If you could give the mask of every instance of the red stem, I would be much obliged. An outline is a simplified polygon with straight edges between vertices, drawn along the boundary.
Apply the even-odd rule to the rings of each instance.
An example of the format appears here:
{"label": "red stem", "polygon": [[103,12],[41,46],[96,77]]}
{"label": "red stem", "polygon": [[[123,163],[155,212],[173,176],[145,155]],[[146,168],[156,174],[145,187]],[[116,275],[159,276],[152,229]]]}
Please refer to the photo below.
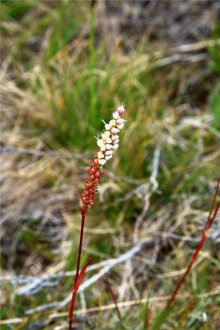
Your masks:
{"label": "red stem", "polygon": [[174,291],[171,296],[166,305],[166,308],[169,308],[175,299],[176,296],[178,292],[185,280],[193,265],[196,260],[199,253],[206,239],[209,232],[209,230],[214,220],[215,219],[220,208],[220,201],[217,205],[214,211],[213,211],[216,200],[218,194],[220,183],[220,179],[218,179],[218,181],[215,193],[213,199],[208,217],[207,222],[203,231],[202,236],[199,242],[188,266],[185,272],[178,283]]}
{"label": "red stem", "polygon": [[75,279],[75,285],[77,280],[79,274],[80,268],[80,264],[82,249],[83,238],[84,228],[85,219],[86,213],[86,209],[83,207],[81,210],[81,224],[80,237],[78,251],[77,265]]}
{"label": "red stem", "polygon": [[72,325],[73,313],[75,304],[75,300],[77,292],[78,291],[74,288],[72,292],[71,305],[70,303],[69,316],[68,318],[69,322],[69,330],[72,330]]}
{"label": "red stem", "polygon": [[81,222],[80,237],[78,249],[77,263],[75,279],[74,288],[73,287],[71,302],[69,310],[69,318],[68,316],[69,324],[69,330],[72,330],[72,324],[74,308],[77,291],[77,289],[76,285],[79,274],[80,269],[80,265],[82,250],[83,237],[85,220],[86,212],[86,208],[84,207],[82,207],[81,212]]}
{"label": "red stem", "polygon": [[118,315],[119,320],[122,320],[121,314],[119,309],[116,296],[114,291],[112,287],[107,278],[107,276],[104,280],[104,281],[111,296],[112,300],[115,305],[116,310]]}
{"label": "red stem", "polygon": [[148,307],[146,318],[146,330],[149,329],[150,325],[151,315],[151,309]]}

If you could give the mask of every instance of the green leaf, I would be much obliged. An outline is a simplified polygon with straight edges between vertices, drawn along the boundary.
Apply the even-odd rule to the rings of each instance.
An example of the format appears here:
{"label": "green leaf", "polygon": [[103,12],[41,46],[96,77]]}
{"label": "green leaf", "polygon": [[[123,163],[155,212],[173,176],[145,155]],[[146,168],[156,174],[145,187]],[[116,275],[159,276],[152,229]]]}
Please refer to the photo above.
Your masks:
{"label": "green leaf", "polygon": [[168,316],[172,309],[172,307],[170,308],[168,308],[163,311],[158,315],[153,323],[151,328],[149,329],[154,330],[159,330],[163,324],[166,320]]}

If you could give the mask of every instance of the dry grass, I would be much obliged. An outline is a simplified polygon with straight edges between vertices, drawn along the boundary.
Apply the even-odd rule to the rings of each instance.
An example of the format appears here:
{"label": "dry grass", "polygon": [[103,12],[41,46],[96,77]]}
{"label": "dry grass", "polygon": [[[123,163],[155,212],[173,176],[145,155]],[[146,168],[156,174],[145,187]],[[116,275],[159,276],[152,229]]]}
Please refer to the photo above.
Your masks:
{"label": "dry grass", "polygon": [[[122,137],[121,145],[102,184],[95,204],[88,216],[85,232],[84,259],[91,255],[97,268],[89,271],[85,281],[101,272],[106,265],[98,264],[123,255],[143,240],[149,240],[135,254],[111,268],[108,274],[119,301],[119,307],[125,302],[149,298],[154,316],[165,304],[160,299],[171,294],[174,284],[183,272],[200,236],[207,214],[216,179],[219,175],[220,150],[219,145],[220,135],[217,120],[219,112],[218,75],[219,62],[215,55],[216,43],[209,46],[205,43],[188,47],[187,51],[172,46],[172,39],[167,38],[166,46],[158,33],[155,41],[152,36],[152,27],[148,27],[129,42],[120,31],[120,21],[117,29],[107,34],[109,21],[101,5],[94,7],[94,22],[89,3],[70,2],[67,6],[57,1],[54,5],[46,1],[39,1],[38,5],[25,2],[27,8],[22,15],[21,3],[16,6],[5,1],[3,5],[2,34],[1,109],[2,126],[1,139],[2,163],[1,178],[2,224],[1,228],[2,264],[2,320],[18,318],[22,323],[7,322],[1,329],[67,329],[66,306],[49,308],[47,304],[65,301],[70,292],[73,280],[67,272],[74,269],[80,222],[79,205],[79,196],[86,174],[84,169],[95,149],[94,136],[100,133],[102,118],[107,120],[113,107],[123,101],[127,107],[126,128]],[[178,300],[163,329],[214,329],[218,321],[219,296],[218,275],[220,266],[218,257],[220,228],[218,218],[211,231],[209,239],[179,297],[192,297]],[[101,278],[78,296],[77,309],[94,309],[93,314],[80,315],[78,329],[122,329],[116,313],[110,308],[102,312],[102,307],[111,303]],[[129,329],[143,329],[145,306],[135,305],[122,310],[123,324]],[[35,294],[19,295],[18,290],[33,284],[35,280],[39,280]],[[41,310],[27,317],[27,311],[45,305]],[[160,152],[155,176],[155,152],[159,147]],[[42,277],[58,274],[62,277],[48,279],[43,282]],[[137,234],[135,239],[133,230],[138,220]],[[123,21],[129,16],[124,8]],[[110,19],[114,20],[115,15],[109,11]],[[209,321],[201,320],[206,314]],[[214,15],[211,9],[208,15]]]}

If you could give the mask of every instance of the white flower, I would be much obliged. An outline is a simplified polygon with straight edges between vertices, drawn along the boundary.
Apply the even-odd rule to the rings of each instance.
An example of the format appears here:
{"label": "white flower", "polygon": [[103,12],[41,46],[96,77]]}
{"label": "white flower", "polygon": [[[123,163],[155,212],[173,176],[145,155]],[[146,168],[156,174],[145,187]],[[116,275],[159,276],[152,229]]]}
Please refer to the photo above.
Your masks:
{"label": "white flower", "polygon": [[118,140],[119,138],[119,136],[115,134],[116,135],[112,135],[111,140],[112,138],[112,141]]}
{"label": "white flower", "polygon": [[104,158],[104,154],[102,152],[98,152],[98,157],[99,159]]}
{"label": "white flower", "polygon": [[104,134],[108,137],[111,135],[109,131],[106,131]]}
{"label": "white flower", "polygon": [[106,149],[105,143],[104,143],[103,139],[99,139],[97,142],[97,144],[100,148],[101,151],[105,151]]}
{"label": "white flower", "polygon": [[116,150],[119,146],[119,144],[116,144],[111,147]]}
{"label": "white flower", "polygon": [[113,114],[113,118],[115,119],[119,119],[120,117],[118,112],[116,110]]}
{"label": "white flower", "polygon": [[112,150],[107,150],[105,153],[105,157],[107,157],[112,156],[113,152]]}
{"label": "white flower", "polygon": [[109,138],[110,134],[110,133],[111,132],[107,131],[101,134],[101,135],[103,139],[105,139]]}
{"label": "white flower", "polygon": [[122,123],[118,125],[117,126],[118,129],[122,129],[124,127],[124,123]]}
{"label": "white flower", "polygon": [[116,120],[116,126],[118,129],[122,129],[124,126],[124,119],[120,118]]}
{"label": "white flower", "polygon": [[111,150],[107,151],[105,153],[105,159],[108,160],[112,158],[113,151]]}
{"label": "white flower", "polygon": [[106,159],[98,159],[98,161],[100,165],[104,165],[106,163]]}
{"label": "white flower", "polygon": [[101,144],[105,145],[107,144],[111,144],[112,142],[111,137],[110,139],[111,133],[108,131],[107,131],[101,135],[102,137],[102,143],[100,141],[100,147],[101,145]]}
{"label": "white flower", "polygon": [[117,139],[113,141],[113,145],[118,144],[119,144],[119,139]]}
{"label": "white flower", "polygon": [[104,140],[100,139],[98,141],[97,139],[97,144],[100,148],[103,143],[103,141]]}
{"label": "white flower", "polygon": [[106,144],[106,149],[108,150],[112,149],[112,145],[110,144]]}
{"label": "white flower", "polygon": [[112,141],[111,138],[104,133],[102,135],[102,139],[104,144],[109,143],[113,142]]}
{"label": "white flower", "polygon": [[116,125],[116,121],[113,119],[112,121],[111,119],[109,123],[110,127],[114,127]]}
{"label": "white flower", "polygon": [[120,130],[118,128],[114,127],[111,129],[111,133],[113,134],[117,134]]}
{"label": "white flower", "polygon": [[124,119],[120,118],[116,120],[116,124],[118,125],[124,123]]}
{"label": "white flower", "polygon": [[109,124],[105,124],[105,128],[107,131],[111,129],[110,125]]}

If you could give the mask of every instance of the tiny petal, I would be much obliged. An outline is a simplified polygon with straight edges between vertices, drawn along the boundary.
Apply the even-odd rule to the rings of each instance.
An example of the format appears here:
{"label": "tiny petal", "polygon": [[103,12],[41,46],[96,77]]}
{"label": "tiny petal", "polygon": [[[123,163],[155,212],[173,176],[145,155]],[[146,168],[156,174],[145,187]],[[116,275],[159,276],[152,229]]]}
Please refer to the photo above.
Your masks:
{"label": "tiny petal", "polygon": [[124,123],[124,119],[120,118],[116,120],[116,124],[118,125]]}
{"label": "tiny petal", "polygon": [[102,139],[100,139],[97,141],[97,145],[100,147],[104,144]]}
{"label": "tiny petal", "polygon": [[104,132],[106,133],[101,134],[102,138],[102,139],[106,140],[108,137],[109,139],[110,133],[109,131]]}
{"label": "tiny petal", "polygon": [[112,145],[110,144],[106,144],[106,149],[108,150],[112,149]]}
{"label": "tiny petal", "polygon": [[112,155],[113,153],[113,151],[111,150],[107,150],[105,153],[105,158],[107,155],[107,157]]}
{"label": "tiny petal", "polygon": [[116,144],[112,146],[113,149],[117,149],[119,146],[119,144]]}
{"label": "tiny petal", "polygon": [[106,149],[106,146],[104,144],[100,146],[100,150],[103,151],[107,150]]}
{"label": "tiny petal", "polygon": [[118,112],[116,110],[113,114],[113,118],[115,119],[119,119],[120,117]]}
{"label": "tiny petal", "polygon": [[112,155],[108,155],[110,156],[106,156],[105,159],[108,160],[112,158]]}
{"label": "tiny petal", "polygon": [[104,158],[104,154],[102,152],[98,152],[98,156],[99,160],[100,158]]}
{"label": "tiny petal", "polygon": [[105,128],[107,131],[111,129],[110,125],[109,124],[105,124]]}
{"label": "tiny petal", "polygon": [[119,129],[114,127],[111,129],[111,133],[113,134],[117,134],[119,131]]}
{"label": "tiny petal", "polygon": [[124,127],[124,123],[122,123],[118,125],[117,126],[118,129],[122,129]]}
{"label": "tiny petal", "polygon": [[123,114],[125,111],[124,107],[123,106],[119,106],[116,111],[117,111],[119,115]]}
{"label": "tiny petal", "polygon": [[113,118],[112,121],[111,119],[109,123],[110,127],[112,127],[116,125],[116,122]]}
{"label": "tiny petal", "polygon": [[116,135],[112,135],[111,140],[112,138],[112,141],[118,140],[119,138],[119,136],[115,134]]}
{"label": "tiny petal", "polygon": [[119,144],[119,139],[113,141],[113,145],[118,144]]}
{"label": "tiny petal", "polygon": [[98,161],[100,165],[104,165],[106,163],[106,159],[99,159]]}

